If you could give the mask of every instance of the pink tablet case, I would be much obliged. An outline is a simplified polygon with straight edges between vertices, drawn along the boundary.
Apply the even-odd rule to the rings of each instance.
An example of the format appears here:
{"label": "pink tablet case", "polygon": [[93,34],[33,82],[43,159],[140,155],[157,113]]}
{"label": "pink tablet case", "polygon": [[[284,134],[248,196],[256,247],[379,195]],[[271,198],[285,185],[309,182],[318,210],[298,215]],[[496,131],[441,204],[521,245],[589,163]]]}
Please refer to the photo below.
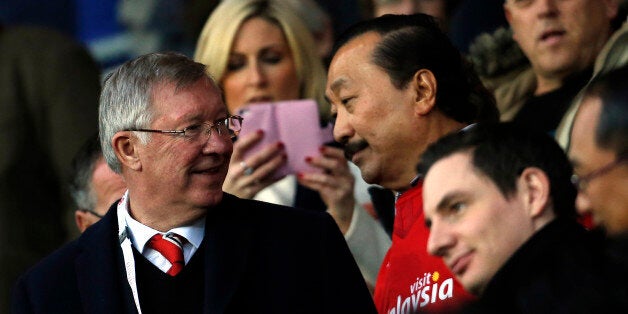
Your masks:
{"label": "pink tablet case", "polygon": [[294,174],[300,172],[316,172],[321,170],[310,166],[304,161],[307,156],[315,157],[320,155],[319,147],[325,143],[333,141],[333,127],[330,123],[327,127],[321,129],[317,105],[315,100],[296,100],[268,103],[257,103],[249,105],[240,110],[239,114],[244,118],[240,136],[262,129],[265,133],[263,139],[245,154],[245,158],[269,144],[280,141],[284,143],[288,159],[286,165],[276,171],[275,177],[279,178],[289,174]]}

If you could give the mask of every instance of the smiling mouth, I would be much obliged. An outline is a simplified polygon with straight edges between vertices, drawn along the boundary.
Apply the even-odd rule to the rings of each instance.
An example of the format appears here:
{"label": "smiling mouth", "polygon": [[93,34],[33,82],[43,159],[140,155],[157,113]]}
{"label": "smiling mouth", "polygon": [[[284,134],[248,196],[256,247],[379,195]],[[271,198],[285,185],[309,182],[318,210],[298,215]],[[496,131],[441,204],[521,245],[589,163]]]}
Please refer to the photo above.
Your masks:
{"label": "smiling mouth", "polygon": [[222,166],[216,166],[214,167],[206,168],[192,171],[192,174],[209,175],[215,174],[220,172],[222,170]]}
{"label": "smiling mouth", "polygon": [[454,262],[449,265],[448,266],[448,267],[454,275],[458,276],[462,276],[466,270],[471,261],[472,256],[471,252],[467,253],[466,253],[454,260]]}

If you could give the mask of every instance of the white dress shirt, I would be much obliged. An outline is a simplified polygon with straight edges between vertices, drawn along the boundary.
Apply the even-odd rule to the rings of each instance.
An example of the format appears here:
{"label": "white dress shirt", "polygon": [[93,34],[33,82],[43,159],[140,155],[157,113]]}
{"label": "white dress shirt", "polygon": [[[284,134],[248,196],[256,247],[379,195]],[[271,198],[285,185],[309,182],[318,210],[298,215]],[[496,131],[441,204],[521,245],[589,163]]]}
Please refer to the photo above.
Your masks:
{"label": "white dress shirt", "polygon": [[161,232],[142,224],[129,215],[128,198],[128,190],[119,205],[124,207],[125,219],[127,226],[128,236],[136,250],[149,260],[154,265],[165,273],[170,269],[171,263],[165,257],[155,250],[146,245],[152,236],[159,233],[160,234],[175,233],[187,239],[183,245],[183,252],[185,264],[188,263],[200,245],[204,237],[205,217],[198,220],[189,225],[174,228],[166,232]]}

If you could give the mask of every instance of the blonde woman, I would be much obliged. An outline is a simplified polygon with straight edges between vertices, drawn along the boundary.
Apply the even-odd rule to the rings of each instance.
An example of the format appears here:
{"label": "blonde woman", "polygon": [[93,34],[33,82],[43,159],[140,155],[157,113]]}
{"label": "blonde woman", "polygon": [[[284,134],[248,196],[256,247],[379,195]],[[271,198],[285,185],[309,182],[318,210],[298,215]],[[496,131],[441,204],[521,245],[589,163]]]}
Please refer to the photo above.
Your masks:
{"label": "blonde woman", "polygon": [[[313,99],[318,102],[321,119],[329,118],[329,105],[324,99],[325,71],[310,32],[291,6],[281,0],[224,0],[211,14],[200,36],[195,54],[196,60],[207,65],[208,71],[221,85],[228,110],[233,113],[248,103],[303,99]],[[331,214],[343,233],[367,281],[373,286],[382,259],[391,242],[379,224],[370,217],[361,205],[370,202],[364,181],[352,174],[358,172],[346,162],[342,149],[327,146],[321,147],[321,156],[310,158],[310,165],[323,169],[323,173],[301,173],[298,177],[290,175],[278,181],[272,177],[273,172],[285,163],[286,157],[282,142],[269,144],[256,154],[244,158],[245,152],[261,140],[264,135],[262,129],[258,133],[240,137],[235,143],[229,171],[223,187],[225,191],[243,198],[251,198],[289,206],[325,210]]]}

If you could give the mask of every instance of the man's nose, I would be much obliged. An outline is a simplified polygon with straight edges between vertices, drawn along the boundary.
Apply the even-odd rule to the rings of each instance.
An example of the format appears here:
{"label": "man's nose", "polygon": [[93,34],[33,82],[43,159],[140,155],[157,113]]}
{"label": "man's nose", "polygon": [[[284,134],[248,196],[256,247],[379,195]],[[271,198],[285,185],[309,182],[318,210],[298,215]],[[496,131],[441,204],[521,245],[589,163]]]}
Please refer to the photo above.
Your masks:
{"label": "man's nose", "polygon": [[544,18],[549,17],[553,17],[557,15],[559,11],[556,2],[556,0],[535,0],[535,4],[538,14],[539,17]]}
{"label": "man's nose", "polygon": [[347,111],[340,107],[336,114],[333,131],[334,138],[337,142],[345,144],[354,134],[354,130],[350,124],[346,112]]}
{"label": "man's nose", "polygon": [[454,237],[451,234],[445,227],[438,224],[432,223],[429,234],[427,246],[427,250],[430,255],[439,256],[443,257],[446,256],[448,249],[454,245],[455,241]]}
{"label": "man's nose", "polygon": [[579,191],[577,196],[576,199],[576,203],[575,205],[577,210],[579,214],[583,214],[590,213],[591,211],[591,207],[589,197],[583,191]]}
{"label": "man's nose", "polygon": [[204,142],[203,151],[204,154],[231,154],[233,150],[233,141],[229,133],[224,131],[220,133],[213,129],[210,134],[205,135],[203,138]]}

